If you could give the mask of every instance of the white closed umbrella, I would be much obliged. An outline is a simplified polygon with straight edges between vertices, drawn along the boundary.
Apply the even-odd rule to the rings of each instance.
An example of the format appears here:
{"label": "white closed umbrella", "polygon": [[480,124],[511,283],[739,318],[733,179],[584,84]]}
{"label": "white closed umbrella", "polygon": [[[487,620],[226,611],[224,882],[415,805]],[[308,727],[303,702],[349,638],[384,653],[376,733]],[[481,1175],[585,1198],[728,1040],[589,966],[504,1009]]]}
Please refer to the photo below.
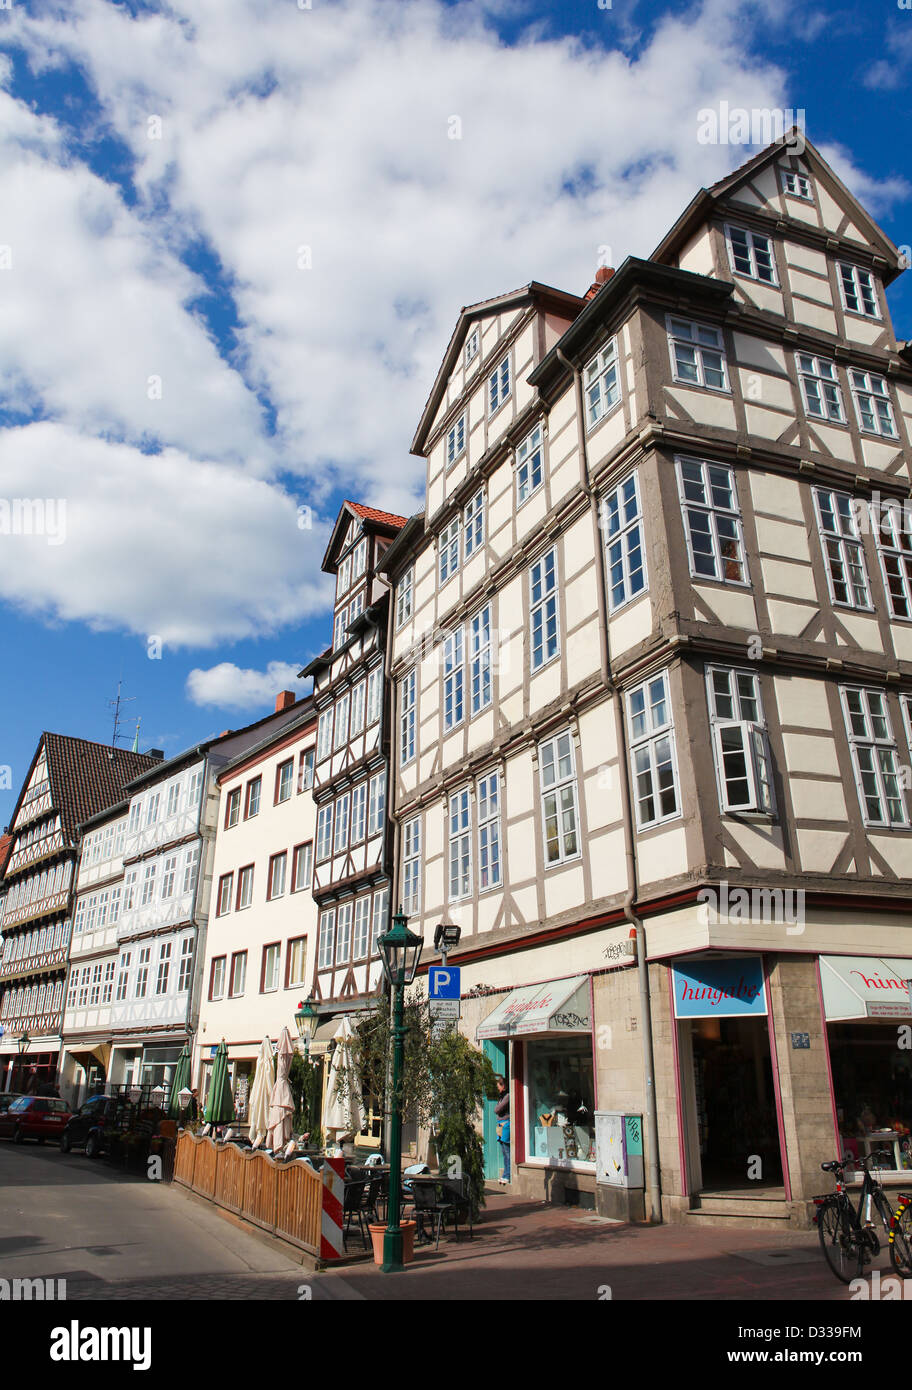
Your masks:
{"label": "white closed umbrella", "polygon": [[294,1101],[288,1079],[290,1061],[294,1051],[291,1037],[287,1026],[283,1029],[279,1040],[276,1061],[276,1079],[271,1093],[268,1120],[267,1145],[276,1154],[284,1149],[292,1136]]}
{"label": "white closed umbrella", "polygon": [[[334,1036],[336,1044],[331,1063],[327,1083],[323,1119],[323,1129],[356,1135],[363,1129],[363,1114],[356,1093],[357,1089],[351,1071],[352,1066],[351,1045],[353,1031],[349,1017],[344,1015]],[[349,1079],[340,1088],[340,1081],[344,1073]]]}
{"label": "white closed umbrella", "polygon": [[261,1142],[265,1138],[269,1125],[270,1100],[275,1082],[275,1072],[272,1047],[269,1037],[265,1037],[258,1054],[255,1074],[249,1097],[248,1108],[249,1133],[254,1143]]}

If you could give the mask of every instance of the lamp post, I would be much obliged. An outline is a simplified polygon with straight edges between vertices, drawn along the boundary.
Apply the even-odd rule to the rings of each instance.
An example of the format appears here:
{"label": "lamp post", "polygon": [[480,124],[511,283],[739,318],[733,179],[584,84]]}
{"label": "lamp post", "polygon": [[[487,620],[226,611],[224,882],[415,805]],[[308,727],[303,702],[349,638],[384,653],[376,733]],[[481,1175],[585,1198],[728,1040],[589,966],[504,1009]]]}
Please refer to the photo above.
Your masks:
{"label": "lamp post", "polygon": [[[315,1031],[318,1015],[311,996],[300,1003],[295,1014],[295,1019],[298,1032],[304,1043],[306,1065],[310,1066],[309,1048]],[[308,1132],[312,1135],[314,1127],[315,1078],[311,1073],[308,1100],[307,1113]]]}
{"label": "lamp post", "polygon": [[407,919],[400,908],[389,931],[379,938],[378,944],[386,976],[392,991],[393,1005],[390,1146],[390,1159],[388,1222],[384,1238],[382,1272],[400,1272],[403,1268],[403,1237],[400,1223],[401,1197],[400,1180],[402,1116],[401,1087],[404,1053],[404,990],[413,982],[422,948],[422,939],[407,929]]}
{"label": "lamp post", "polygon": [[19,1057],[19,1083],[21,1087],[23,1078],[24,1058],[29,1046],[30,1040],[27,1030],[24,1030],[22,1035],[17,1040],[17,1045]]}

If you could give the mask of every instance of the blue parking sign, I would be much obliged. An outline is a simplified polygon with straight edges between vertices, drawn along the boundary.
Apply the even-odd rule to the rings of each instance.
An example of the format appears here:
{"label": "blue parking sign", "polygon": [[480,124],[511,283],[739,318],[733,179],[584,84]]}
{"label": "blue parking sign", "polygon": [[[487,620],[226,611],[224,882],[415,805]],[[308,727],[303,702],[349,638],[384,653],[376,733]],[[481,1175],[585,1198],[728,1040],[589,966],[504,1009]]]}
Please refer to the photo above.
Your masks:
{"label": "blue parking sign", "polygon": [[461,989],[461,968],[448,966],[430,966],[429,971],[429,995],[431,1000],[459,1000]]}

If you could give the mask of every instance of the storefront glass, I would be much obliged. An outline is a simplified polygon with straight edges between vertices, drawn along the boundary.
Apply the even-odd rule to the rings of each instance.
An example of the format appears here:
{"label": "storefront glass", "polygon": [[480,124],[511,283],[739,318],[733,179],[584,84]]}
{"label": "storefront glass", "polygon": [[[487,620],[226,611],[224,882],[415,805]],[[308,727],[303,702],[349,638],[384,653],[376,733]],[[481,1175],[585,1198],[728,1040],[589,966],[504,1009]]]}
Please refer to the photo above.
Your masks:
{"label": "storefront glass", "polygon": [[573,1162],[595,1164],[594,1086],[591,1038],[587,1035],[569,1038],[530,1039],[525,1044],[528,1097],[528,1157],[557,1164]]}
{"label": "storefront glass", "polygon": [[141,1071],[140,1084],[145,1087],[169,1086],[182,1049],[180,1045],[152,1047],[144,1049]]}
{"label": "storefront glass", "polygon": [[891,1152],[891,1163],[882,1166],[912,1169],[912,1051],[902,1047],[897,1023],[869,1021],[829,1023],[827,1028],[835,1101],[843,1150],[860,1157],[878,1148]]}

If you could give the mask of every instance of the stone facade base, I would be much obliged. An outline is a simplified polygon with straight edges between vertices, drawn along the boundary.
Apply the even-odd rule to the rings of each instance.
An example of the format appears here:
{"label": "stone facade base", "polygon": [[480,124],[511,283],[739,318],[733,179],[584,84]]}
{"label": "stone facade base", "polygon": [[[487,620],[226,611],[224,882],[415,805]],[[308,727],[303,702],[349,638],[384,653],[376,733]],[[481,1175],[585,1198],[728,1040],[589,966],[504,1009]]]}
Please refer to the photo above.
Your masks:
{"label": "stone facade base", "polygon": [[637,1222],[645,1220],[645,1203],[643,1190],[615,1188],[597,1182],[594,1174],[544,1168],[537,1165],[520,1164],[514,1167],[513,1178],[509,1191],[523,1199],[551,1204],[576,1206],[616,1220]]}
{"label": "stone facade base", "polygon": [[730,1197],[723,1194],[701,1197],[662,1195],[662,1217],[666,1223],[689,1225],[693,1227],[706,1226],[777,1230],[806,1230],[814,1228],[815,1207],[813,1201],[790,1201],[757,1197],[747,1197],[734,1193]]}

